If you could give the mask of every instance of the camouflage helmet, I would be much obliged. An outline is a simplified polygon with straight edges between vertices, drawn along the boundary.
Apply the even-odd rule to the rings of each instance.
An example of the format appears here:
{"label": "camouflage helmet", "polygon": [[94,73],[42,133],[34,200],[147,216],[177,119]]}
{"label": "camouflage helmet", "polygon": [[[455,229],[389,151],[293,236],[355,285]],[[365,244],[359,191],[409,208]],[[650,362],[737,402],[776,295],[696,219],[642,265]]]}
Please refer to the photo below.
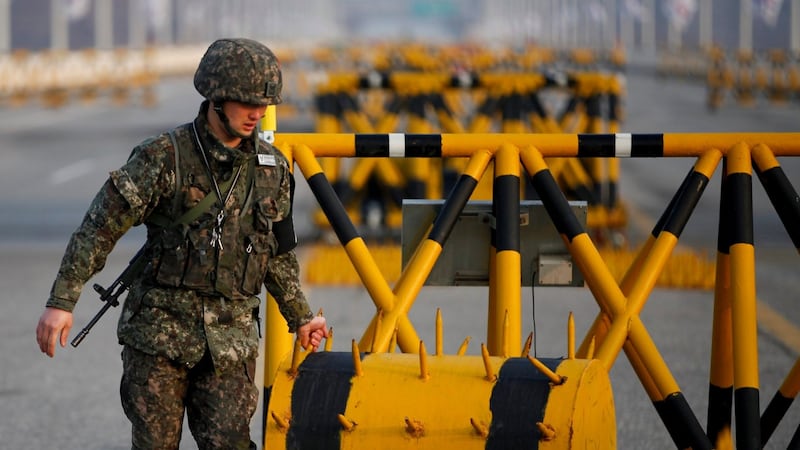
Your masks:
{"label": "camouflage helmet", "polygon": [[278,59],[272,51],[264,45],[254,40],[240,38],[236,39],[219,39],[211,44],[201,60],[194,76],[194,86],[203,97],[214,102],[234,101],[263,106],[281,103],[282,76]]}

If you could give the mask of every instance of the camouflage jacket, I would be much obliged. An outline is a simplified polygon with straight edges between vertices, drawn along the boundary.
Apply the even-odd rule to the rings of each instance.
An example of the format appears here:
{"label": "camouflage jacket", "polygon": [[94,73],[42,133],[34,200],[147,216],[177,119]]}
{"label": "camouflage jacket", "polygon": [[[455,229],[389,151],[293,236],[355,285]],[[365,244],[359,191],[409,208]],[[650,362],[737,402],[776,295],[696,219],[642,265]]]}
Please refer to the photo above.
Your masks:
{"label": "camouflage jacket", "polygon": [[[313,317],[300,286],[298,263],[293,249],[278,254],[272,226],[291,216],[292,177],[285,156],[264,141],[258,140],[260,158],[255,158],[254,139],[245,139],[237,149],[227,148],[210,133],[206,119],[208,103],[204,102],[194,123],[212,174],[219,184],[236,177],[224,207],[225,215],[219,241],[212,245],[211,237],[221,205],[196,144],[191,122],[173,130],[180,151],[178,172],[181,181],[176,183],[175,151],[168,133],[148,139],[135,148],[124,166],[113,172],[93,201],[82,223],[72,236],[65,253],[47,305],[72,311],[86,282],[102,268],[115,243],[133,226],[146,224],[151,264],[128,292],[118,326],[119,341],[145,352],[161,355],[191,367],[198,362],[208,346],[218,371],[238,365],[257,355],[258,338],[252,310],[260,304],[258,297],[262,283],[276,300],[292,331]],[[211,207],[192,222],[171,228],[154,219],[158,217],[178,218],[209,194],[216,198]]]}

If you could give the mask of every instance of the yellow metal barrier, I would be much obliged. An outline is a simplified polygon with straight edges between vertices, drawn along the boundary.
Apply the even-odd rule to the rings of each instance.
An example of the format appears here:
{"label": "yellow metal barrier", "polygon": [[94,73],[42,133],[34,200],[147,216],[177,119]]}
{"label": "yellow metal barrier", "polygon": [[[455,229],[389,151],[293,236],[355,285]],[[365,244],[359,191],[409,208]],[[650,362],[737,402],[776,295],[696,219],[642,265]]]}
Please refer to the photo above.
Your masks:
{"label": "yellow metal barrier", "polygon": [[706,74],[706,81],[708,92],[707,105],[712,112],[722,106],[726,97],[730,93],[739,105],[748,106],[763,98],[775,105],[785,104],[800,97],[800,69],[797,58],[787,54],[784,49],[771,49],[762,54],[749,51],[738,51],[732,58],[728,58],[722,49],[715,47],[709,50]]}
{"label": "yellow metal barrier", "polygon": [[[515,432],[533,436],[533,444],[558,448],[613,447],[616,433],[593,428],[577,410],[595,400],[608,415],[593,420],[614,419],[605,374],[614,364],[620,351],[624,351],[677,447],[703,449],[729,445],[732,397],[736,397],[736,448],[761,449],[785,410],[786,400],[798,394],[799,371],[793,367],[764,416],[759,416],[754,247],[752,237],[751,173],[754,168],[794,243],[800,248],[798,196],[778,164],[776,156],[800,156],[800,133],[628,134],[519,134],[278,134],[276,144],[301,169],[378,311],[351,353],[324,352],[306,355],[297,347],[275,373],[264,374],[270,384],[265,441],[272,448],[292,447],[304,442],[315,445],[400,447],[412,443],[425,448],[459,446],[507,446]],[[703,430],[639,316],[712,174],[723,160],[724,173],[720,212],[721,234],[717,267],[709,399],[709,430]],[[394,286],[390,286],[324,175],[317,157],[468,157],[464,172]],[[630,157],[691,157],[697,160],[621,281],[617,282],[586,230],[572,213],[546,162],[551,157],[607,158]],[[459,355],[444,357],[437,342],[435,357],[430,359],[407,314],[438,257],[458,215],[493,159],[495,163],[497,241],[491,271],[487,344],[482,345],[482,358]],[[519,222],[513,216],[521,164],[602,311],[576,351],[572,349],[574,325],[568,325],[569,359],[563,362],[531,358],[520,334],[518,307],[520,301],[519,278],[520,269],[518,252]],[[523,422],[505,422],[519,404],[488,401],[508,391],[511,380],[522,378],[528,388],[541,382],[542,391],[529,397],[545,406]],[[433,415],[433,406],[455,402],[464,414],[445,410]],[[391,395],[403,408],[387,408],[374,397]],[[455,401],[444,386],[458,386],[461,394]],[[269,349],[268,354],[289,354],[291,349]],[[305,399],[326,399],[312,409]],[[266,336],[270,347],[282,340]],[[597,376],[594,386],[582,384]],[[559,395],[571,392],[572,402]],[[393,354],[396,345],[403,354]]]}
{"label": "yellow metal barrier", "polygon": [[[430,133],[438,130],[455,134],[464,132],[483,133],[498,129],[504,133],[614,132],[618,131],[621,112],[622,85],[617,75],[602,73],[568,73],[546,76],[540,73],[499,70],[480,72],[423,72],[397,71],[362,74],[355,72],[328,73],[325,83],[318,86],[316,131],[325,133],[340,132],[346,128],[358,133],[387,133],[396,131],[402,111],[406,113],[406,133]],[[437,160],[417,158],[407,161],[359,160],[344,171],[337,160],[323,161],[323,169],[334,181],[335,190],[356,223],[365,223],[368,228],[389,236],[398,227],[400,198],[438,198],[450,189],[456,173],[463,168],[464,158]],[[587,160],[582,163],[576,160],[552,161],[551,169],[571,197],[588,201],[590,208],[590,226],[597,237],[616,245],[625,240],[621,231],[626,225],[627,215],[618,197],[617,183],[620,169],[616,160]],[[385,91],[387,104],[383,115],[371,119],[358,100],[358,92]],[[571,96],[560,118],[544,107],[540,95],[557,89]],[[445,95],[456,91],[467,92],[480,103],[458,118],[453,111],[465,109],[463,105],[452,106],[454,96]],[[472,198],[483,199],[491,197],[491,181],[482,179]],[[580,61],[591,61],[592,53],[585,50],[575,52]],[[314,218],[319,227],[330,227],[323,214],[319,213]],[[372,221],[368,203],[378,205],[377,219]],[[521,187],[523,195],[536,196],[524,183]],[[459,120],[468,116],[473,115],[469,124],[462,125]]]}

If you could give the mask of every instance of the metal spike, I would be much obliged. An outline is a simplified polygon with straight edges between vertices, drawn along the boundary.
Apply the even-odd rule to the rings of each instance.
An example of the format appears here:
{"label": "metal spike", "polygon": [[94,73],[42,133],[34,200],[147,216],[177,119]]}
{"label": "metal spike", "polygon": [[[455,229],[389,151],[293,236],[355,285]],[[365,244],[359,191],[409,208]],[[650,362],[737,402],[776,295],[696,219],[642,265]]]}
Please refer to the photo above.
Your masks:
{"label": "metal spike", "polygon": [[352,355],[354,370],[355,375],[359,377],[363,376],[363,369],[359,349],[355,339],[352,339]]}
{"label": "metal spike", "polygon": [[529,355],[528,354],[527,358],[536,368],[538,370],[550,380],[554,385],[558,385],[562,384],[566,381],[566,377],[561,376],[555,373],[536,358]]}
{"label": "metal spike", "polygon": [[477,434],[484,438],[488,438],[489,431],[487,427],[483,421],[480,422],[473,418],[470,418],[470,422]]}
{"label": "metal spike", "polygon": [[428,370],[427,359],[427,355],[424,343],[422,340],[420,340],[419,349],[420,376],[421,380],[427,380],[431,377]]}
{"label": "metal spike", "polygon": [[596,337],[592,336],[587,351],[586,359],[594,359],[595,345],[595,338]]}
{"label": "metal spike", "polygon": [[496,382],[497,376],[494,372],[489,356],[488,350],[485,344],[481,343],[481,351],[486,375],[485,379],[490,382]]}
{"label": "metal spike", "polygon": [[346,431],[352,431],[356,426],[356,424],[348,419],[342,414],[338,414],[337,416],[338,420],[342,426],[342,428]]}
{"label": "metal spike", "polygon": [[271,416],[280,430],[284,432],[289,429],[289,420],[280,416],[274,411],[270,411]]}
{"label": "metal spike", "polygon": [[568,316],[567,333],[568,334],[567,339],[568,344],[567,353],[567,358],[571,360],[575,358],[575,325],[573,312],[570,311]]}
{"label": "metal spike", "polygon": [[328,336],[325,343],[324,350],[329,353],[332,349],[333,345],[333,334],[334,330],[333,327],[330,327],[328,332]]}
{"label": "metal spike", "polygon": [[470,336],[466,336],[459,348],[457,354],[458,356],[462,356],[466,353],[468,345],[471,341],[471,337]]}
{"label": "metal spike", "polygon": [[302,348],[299,339],[295,339],[295,344],[293,349],[291,366],[288,372],[290,376],[294,376],[298,373],[299,367],[301,360]]}
{"label": "metal spike", "polygon": [[419,421],[410,419],[407,417],[404,418],[406,424],[405,431],[413,437],[418,438],[424,436],[424,428],[423,424]]}
{"label": "metal spike", "polygon": [[443,331],[442,316],[441,309],[437,308],[436,312],[435,321],[435,355],[440,357],[443,353]]}
{"label": "metal spike", "polygon": [[546,441],[550,441],[556,438],[556,430],[552,425],[541,422],[537,422],[536,425],[541,435],[540,440]]}
{"label": "metal spike", "polygon": [[533,332],[530,332],[528,336],[524,345],[523,349],[521,353],[521,357],[523,357],[529,354],[532,346],[533,338]]}

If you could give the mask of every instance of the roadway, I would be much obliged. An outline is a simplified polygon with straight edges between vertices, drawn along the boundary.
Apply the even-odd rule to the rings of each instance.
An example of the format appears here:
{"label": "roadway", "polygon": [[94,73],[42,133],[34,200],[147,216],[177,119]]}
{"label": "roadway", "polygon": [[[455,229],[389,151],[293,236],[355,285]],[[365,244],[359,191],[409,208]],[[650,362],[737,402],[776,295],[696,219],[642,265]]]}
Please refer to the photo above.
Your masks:
{"label": "roadway", "polygon": [[[159,105],[150,109],[134,105],[121,109],[102,99],[91,105],[73,104],[58,110],[46,110],[33,106],[0,109],[0,313],[0,449],[39,448],[66,449],[130,449],[130,427],[119,406],[120,349],[115,338],[116,310],[102,320],[78,349],[60,349],[52,360],[38,353],[34,330],[68,238],[108,172],[123,163],[133,145],[166,127],[193,118],[200,100],[187,78],[163,81],[158,88]],[[622,132],[654,132],[797,131],[798,105],[775,107],[764,104],[746,110],[728,103],[713,115],[706,112],[703,85],[656,77],[647,72],[633,71],[627,77],[626,111]],[[755,237],[757,252],[758,297],[773,321],[761,320],[758,344],[762,410],[800,353],[793,324],[800,324],[800,312],[791,293],[800,291],[794,260],[798,254],[756,180],[754,184]],[[660,289],[653,293],[641,316],[701,424],[705,425],[712,301],[711,292]],[[598,311],[587,288],[536,288],[535,295],[523,288],[523,334],[536,327],[536,351],[539,356],[556,357],[565,355],[567,313],[574,311],[579,339]],[[485,342],[485,291],[480,288],[425,288],[409,315],[425,342],[433,342],[434,308],[443,309],[446,353],[454,353],[465,335],[473,337],[469,353],[478,354],[480,342]],[[620,186],[622,198],[634,210],[631,236],[647,233],[695,161],[686,159],[631,159],[622,161]],[[610,374],[615,395],[619,449],[675,447],[622,353]],[[336,331],[335,351],[348,351],[351,338],[359,338],[375,310],[363,288],[324,288],[306,286],[313,308],[322,307]],[[684,244],[715,252],[719,190],[719,169],[680,240]],[[102,284],[114,279],[142,240],[142,231],[136,229],[122,240],[107,262],[107,269],[93,280]],[[301,239],[314,233],[308,215],[316,205],[303,180],[298,181],[296,221]],[[785,448],[800,420],[800,407],[794,405],[770,442],[769,448]],[[92,289],[87,289],[75,313],[75,328],[83,327],[100,306]],[[799,161],[780,160],[790,179],[797,186]],[[281,131],[304,131],[304,123],[278,120]],[[260,416],[253,421],[254,440],[260,441]],[[182,449],[195,448],[187,430]]]}

